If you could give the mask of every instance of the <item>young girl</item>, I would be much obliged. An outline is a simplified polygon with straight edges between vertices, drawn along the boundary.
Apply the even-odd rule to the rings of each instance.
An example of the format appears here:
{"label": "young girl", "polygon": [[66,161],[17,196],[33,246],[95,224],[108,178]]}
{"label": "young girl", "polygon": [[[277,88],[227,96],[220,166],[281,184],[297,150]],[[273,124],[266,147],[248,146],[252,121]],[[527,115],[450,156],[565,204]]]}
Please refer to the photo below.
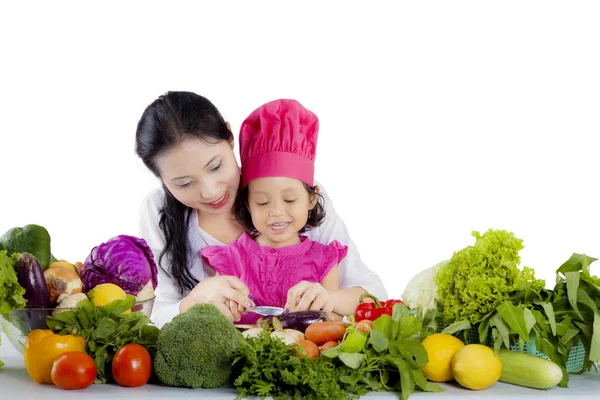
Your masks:
{"label": "young girl", "polygon": [[[317,287],[311,286],[309,293],[289,293],[290,289],[301,282],[318,282],[329,293],[339,290],[338,264],[346,256],[348,248],[335,240],[328,245],[313,241],[300,234],[317,226],[323,221],[325,214],[318,186],[314,184],[314,165],[318,132],[318,117],[294,100],[276,100],[259,107],[243,122],[240,134],[240,149],[242,172],[240,190],[234,208],[236,218],[251,234],[243,233],[240,238],[226,246],[212,246],[204,248],[200,253],[219,274],[237,277],[248,286],[256,305],[303,308],[302,302],[312,302],[311,309],[319,309],[340,314],[348,313],[343,304],[336,304],[335,296],[322,296],[320,301],[313,300],[319,295]],[[241,323],[254,323],[259,316],[253,312],[242,316]]]}

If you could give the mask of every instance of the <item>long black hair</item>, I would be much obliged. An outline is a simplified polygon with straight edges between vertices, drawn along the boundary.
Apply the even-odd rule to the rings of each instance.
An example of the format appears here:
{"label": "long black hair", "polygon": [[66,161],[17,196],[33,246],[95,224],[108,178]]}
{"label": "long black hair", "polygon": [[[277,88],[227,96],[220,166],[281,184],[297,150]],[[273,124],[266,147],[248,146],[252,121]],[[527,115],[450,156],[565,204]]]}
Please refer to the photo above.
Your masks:
{"label": "long black hair", "polygon": [[[233,135],[219,111],[208,99],[191,92],[166,92],[147,107],[138,123],[136,133],[136,152],[149,170],[160,178],[160,174],[156,162],[157,157],[185,140],[194,138],[211,142],[232,141]],[[164,272],[174,278],[182,295],[191,290],[199,281],[190,273],[191,248],[188,238],[189,225],[193,210],[180,202],[174,197],[163,183],[165,196],[164,205],[159,214],[159,227],[164,235],[166,244],[159,257],[159,266],[165,256],[170,261],[170,271],[160,266]]]}

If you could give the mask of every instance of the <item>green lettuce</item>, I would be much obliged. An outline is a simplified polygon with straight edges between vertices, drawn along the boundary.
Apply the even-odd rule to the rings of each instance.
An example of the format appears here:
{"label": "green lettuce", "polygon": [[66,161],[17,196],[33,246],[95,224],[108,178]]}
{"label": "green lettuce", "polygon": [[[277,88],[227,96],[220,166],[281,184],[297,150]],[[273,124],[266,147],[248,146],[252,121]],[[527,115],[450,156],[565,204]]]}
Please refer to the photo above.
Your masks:
{"label": "green lettuce", "polygon": [[[19,253],[14,253],[10,256],[7,255],[7,250],[0,250],[0,318],[1,320],[1,315],[6,314],[13,309],[19,309],[25,307],[26,301],[23,296],[25,293],[25,289],[19,284],[14,266],[15,266]],[[0,367],[4,365],[0,360]]]}
{"label": "green lettuce", "polygon": [[0,314],[6,314],[13,309],[19,309],[25,307],[26,303],[24,296],[25,290],[18,282],[15,266],[19,253],[14,253],[9,257],[6,250],[0,250]]}
{"label": "green lettuce", "polygon": [[436,283],[438,287],[438,294],[443,307],[444,317],[448,323],[467,320],[472,324],[478,323],[485,315],[494,310],[518,291],[528,290],[537,291],[542,290],[545,286],[545,281],[536,279],[532,268],[525,267],[521,270],[517,267],[520,262],[519,252],[523,247],[522,240],[515,237],[513,233],[502,230],[494,230],[490,229],[482,235],[475,231],[471,233],[476,240],[474,245],[466,247],[459,251],[455,252],[447,264],[439,270],[436,276]]}

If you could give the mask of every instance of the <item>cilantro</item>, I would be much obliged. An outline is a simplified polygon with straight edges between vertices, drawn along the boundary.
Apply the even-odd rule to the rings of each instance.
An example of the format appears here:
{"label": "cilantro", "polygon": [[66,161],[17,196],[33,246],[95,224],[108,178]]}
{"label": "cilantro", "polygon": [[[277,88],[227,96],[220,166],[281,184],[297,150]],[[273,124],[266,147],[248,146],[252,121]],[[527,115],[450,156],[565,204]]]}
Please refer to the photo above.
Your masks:
{"label": "cilantro", "polygon": [[75,309],[63,312],[53,317],[47,317],[48,328],[60,334],[69,334],[83,337],[86,341],[87,353],[94,358],[97,370],[97,376],[96,383],[103,383],[112,378],[111,363],[115,353],[122,346],[129,343],[136,343],[145,347],[150,353],[153,359],[156,351],[156,345],[159,329],[154,326],[150,325],[150,320],[142,312],[122,313],[135,305],[136,301],[135,296],[127,295],[124,299],[114,301],[104,307],[96,307],[90,300],[82,300]]}

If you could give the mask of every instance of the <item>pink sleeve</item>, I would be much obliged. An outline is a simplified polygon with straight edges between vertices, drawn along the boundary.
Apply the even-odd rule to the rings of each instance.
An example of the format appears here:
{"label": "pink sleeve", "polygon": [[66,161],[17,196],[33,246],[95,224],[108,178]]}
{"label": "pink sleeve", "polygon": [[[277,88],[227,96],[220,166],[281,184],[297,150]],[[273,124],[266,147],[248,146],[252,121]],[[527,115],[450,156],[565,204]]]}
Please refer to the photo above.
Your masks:
{"label": "pink sleeve", "polygon": [[320,282],[323,280],[335,265],[340,263],[345,256],[347,255],[348,251],[348,246],[341,245],[337,240],[335,240],[329,244],[325,250],[324,259],[320,276],[319,281]]}
{"label": "pink sleeve", "polygon": [[221,275],[235,275],[230,258],[229,246],[209,246],[204,248],[200,251],[201,255],[207,263],[209,265],[217,271]]}

